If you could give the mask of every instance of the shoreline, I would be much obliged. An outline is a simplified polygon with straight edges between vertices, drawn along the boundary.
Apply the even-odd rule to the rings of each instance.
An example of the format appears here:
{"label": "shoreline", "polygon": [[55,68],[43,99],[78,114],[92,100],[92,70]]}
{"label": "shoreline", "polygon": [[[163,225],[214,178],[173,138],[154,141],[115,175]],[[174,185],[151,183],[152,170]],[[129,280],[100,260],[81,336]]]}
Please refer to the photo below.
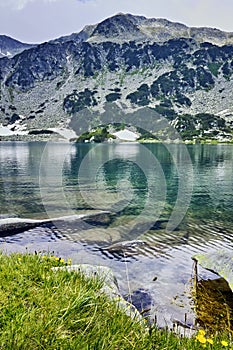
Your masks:
{"label": "shoreline", "polygon": [[[199,142],[196,142],[196,140],[178,140],[180,141],[174,140],[153,140],[148,139],[144,140],[134,141],[124,140],[112,142],[101,142],[102,145],[103,144],[110,144],[108,145],[119,144],[173,144],[180,145],[178,144],[187,145],[233,145],[233,140],[231,141],[227,141],[207,140],[203,140]],[[39,139],[30,138],[20,139],[10,139],[6,138],[3,139],[2,140],[0,136],[0,144],[3,143],[37,143],[37,142],[42,143],[49,143],[47,142],[54,143],[59,143],[84,145],[93,144],[100,144],[101,143],[96,142],[77,142],[72,140],[66,139],[47,139],[43,138]]]}
{"label": "shoreline", "polygon": [[233,140],[229,141],[222,141],[214,139],[199,140],[193,139],[195,140],[187,140],[177,139],[173,140],[169,139],[162,140],[152,139],[144,139],[132,141],[130,140],[124,140],[97,142],[78,142],[72,138],[73,139],[53,137],[39,136],[34,137],[31,135],[19,135],[19,137],[5,136],[0,136],[0,143],[13,142],[21,143],[34,142],[43,142],[45,143],[50,142],[54,143],[77,144],[82,145],[95,144],[99,144],[99,143],[112,145],[113,144],[167,144],[198,145],[233,145]]}

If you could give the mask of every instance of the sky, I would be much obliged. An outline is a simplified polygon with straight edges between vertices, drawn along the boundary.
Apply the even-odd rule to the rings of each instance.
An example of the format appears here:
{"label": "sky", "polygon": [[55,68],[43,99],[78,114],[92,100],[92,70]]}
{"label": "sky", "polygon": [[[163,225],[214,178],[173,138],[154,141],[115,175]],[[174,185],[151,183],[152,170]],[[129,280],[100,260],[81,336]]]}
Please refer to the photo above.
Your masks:
{"label": "sky", "polygon": [[157,18],[165,18],[174,21],[183,23],[189,26],[207,26],[233,32],[233,0],[0,0],[0,34],[4,34],[10,36],[23,42],[32,43],[41,43],[64,35],[68,35],[74,32],[79,32],[85,25],[97,23],[108,17],[120,12]]}

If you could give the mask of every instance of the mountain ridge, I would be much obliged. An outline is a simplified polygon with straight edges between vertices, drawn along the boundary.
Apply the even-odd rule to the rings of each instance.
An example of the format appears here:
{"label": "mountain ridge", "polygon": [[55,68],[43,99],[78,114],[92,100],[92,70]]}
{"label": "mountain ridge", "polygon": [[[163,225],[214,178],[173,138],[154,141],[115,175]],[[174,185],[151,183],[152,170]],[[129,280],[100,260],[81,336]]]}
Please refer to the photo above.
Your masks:
{"label": "mountain ridge", "polygon": [[[127,125],[127,113],[134,113],[138,121],[137,111],[146,108],[154,111],[155,117],[162,116],[185,138],[197,138],[204,137],[232,140],[233,104],[231,98],[233,91],[233,34],[210,28],[189,28],[182,24],[169,21],[165,19],[154,19],[126,14],[118,14],[94,25],[87,26],[80,32],[58,38],[32,47],[9,58],[0,58],[0,80],[1,84],[0,115],[0,123],[14,134],[30,135],[36,130],[56,128],[65,128],[74,129],[75,122],[85,109],[90,122],[84,123],[86,130],[76,129],[77,133],[89,130],[95,120],[106,121],[106,109],[109,113],[109,103],[117,114],[122,110],[122,119]],[[114,119],[113,114],[110,119]]]}
{"label": "mountain ridge", "polygon": [[[98,34],[99,28],[102,28],[106,24],[107,29],[109,30],[108,24],[112,25],[113,22],[121,18],[130,22],[140,31],[140,30],[144,31],[144,36],[139,38],[149,39],[153,41],[159,41],[159,39],[152,30],[166,32],[165,38],[160,37],[161,43],[175,37],[175,34],[182,37],[200,40],[200,42],[210,42],[217,45],[218,40],[220,45],[231,44],[233,43],[233,32],[222,30],[218,28],[206,27],[205,26],[197,27],[189,26],[180,22],[173,21],[163,18],[149,18],[139,15],[133,15],[129,13],[124,13],[120,12],[96,24],[91,25],[87,25],[80,31],[65,35],[60,37],[36,44],[24,43],[7,35],[0,35],[0,45],[2,44],[1,41],[4,37],[8,40],[16,43],[14,44],[30,48],[44,43],[61,42],[72,40],[84,41],[97,34]],[[152,33],[146,31],[146,27],[150,27]],[[121,40],[127,41],[127,37],[122,37]],[[172,30],[177,30],[173,35]],[[105,41],[106,39],[106,35],[103,39]],[[129,32],[129,27],[126,28]]]}
{"label": "mountain ridge", "polygon": [[[92,38],[87,39],[93,41],[105,41],[108,37],[106,32],[103,27],[105,27],[108,33],[110,24],[113,28],[113,22],[120,21],[121,17],[125,21],[131,22],[131,31],[138,35],[138,40],[147,40],[155,42],[164,42],[177,36],[187,38],[194,39],[201,42],[209,42],[218,45],[233,44],[233,32],[227,32],[219,29],[207,27],[189,27],[181,23],[172,21],[162,18],[147,18],[143,16],[136,16],[129,14],[120,13],[112,17],[106,19],[99,23],[92,34]],[[125,35],[125,31],[123,29],[123,36],[121,36],[122,32],[116,31],[116,36],[115,40],[122,41],[130,40],[132,37],[127,38]],[[115,29],[118,27],[115,24]],[[110,38],[113,39],[113,34]],[[103,38],[101,35],[103,33]],[[134,39],[135,41],[135,34]]]}
{"label": "mountain ridge", "polygon": [[4,35],[0,35],[0,58],[5,57],[11,58],[12,57],[15,55],[20,53],[26,49],[28,49],[34,47],[34,44],[29,44],[20,42],[20,41],[10,37],[11,36]]}
{"label": "mountain ridge", "polygon": [[[158,42],[163,42],[176,37],[177,36],[198,40],[201,42],[208,42],[219,45],[233,44],[233,32],[224,31],[218,28],[206,27],[190,27],[182,23],[169,20],[162,18],[147,18],[144,16],[121,13],[118,13],[104,20],[99,23],[85,26],[80,32],[76,32],[48,41],[51,42],[59,42],[72,40],[75,36],[77,38],[82,37],[84,41],[99,42],[108,40],[108,35],[101,36],[99,32],[100,28],[106,27],[109,32],[109,22],[112,26],[112,22],[122,17],[124,20],[128,19],[134,26],[134,30],[140,34],[138,38],[132,37],[134,39]],[[118,31],[115,40],[119,41],[117,42],[130,40],[125,36],[119,37]],[[113,40],[114,35],[109,37]],[[126,34],[124,30],[122,34]]]}

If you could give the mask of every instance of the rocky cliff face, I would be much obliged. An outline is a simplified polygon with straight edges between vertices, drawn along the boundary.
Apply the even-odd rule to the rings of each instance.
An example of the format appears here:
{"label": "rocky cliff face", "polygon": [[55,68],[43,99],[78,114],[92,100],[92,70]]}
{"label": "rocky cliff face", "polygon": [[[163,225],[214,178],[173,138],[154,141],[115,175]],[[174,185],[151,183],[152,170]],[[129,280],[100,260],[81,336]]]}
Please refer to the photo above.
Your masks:
{"label": "rocky cliff face", "polygon": [[[79,33],[64,37],[27,49],[11,58],[0,58],[0,122],[14,133],[32,133],[37,129],[64,127],[72,127],[79,134],[92,126],[94,120],[100,123],[114,123],[114,115],[124,114],[116,120],[127,124],[127,114],[132,124],[136,114],[146,108],[167,119],[172,126],[176,128],[183,138],[192,138],[205,137],[232,140],[233,110],[233,33],[226,33],[216,29],[206,28],[189,28],[182,24],[170,22],[164,19],[149,19],[139,16],[119,14],[93,26],[88,26]],[[75,128],[76,122],[86,120],[81,128]]]}

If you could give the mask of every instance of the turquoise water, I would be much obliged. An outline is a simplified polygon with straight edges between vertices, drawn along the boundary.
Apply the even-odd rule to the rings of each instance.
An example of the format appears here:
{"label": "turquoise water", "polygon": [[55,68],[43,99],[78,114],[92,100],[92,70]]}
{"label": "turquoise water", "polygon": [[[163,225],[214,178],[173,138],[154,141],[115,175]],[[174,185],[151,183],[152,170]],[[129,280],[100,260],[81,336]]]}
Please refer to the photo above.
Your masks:
{"label": "turquoise water", "polygon": [[[2,249],[9,251],[26,249],[46,251],[51,250],[64,257],[72,257],[74,262],[102,264],[112,267],[118,279],[121,290],[125,293],[142,288],[146,289],[152,296],[154,303],[151,313],[156,315],[160,323],[168,322],[175,318],[182,320],[184,316],[184,304],[187,310],[192,269],[192,255],[198,252],[233,248],[233,147],[229,145],[172,145],[150,144],[146,145],[134,144],[88,144],[78,145],[62,143],[27,143],[1,142],[0,147],[0,209],[2,217],[40,218],[55,217],[104,210],[110,211],[113,215],[111,222],[107,225],[90,225],[84,229],[60,225],[41,226],[18,234],[1,238]],[[200,271],[202,275],[206,275],[205,271]],[[192,311],[188,310],[191,319]]]}

